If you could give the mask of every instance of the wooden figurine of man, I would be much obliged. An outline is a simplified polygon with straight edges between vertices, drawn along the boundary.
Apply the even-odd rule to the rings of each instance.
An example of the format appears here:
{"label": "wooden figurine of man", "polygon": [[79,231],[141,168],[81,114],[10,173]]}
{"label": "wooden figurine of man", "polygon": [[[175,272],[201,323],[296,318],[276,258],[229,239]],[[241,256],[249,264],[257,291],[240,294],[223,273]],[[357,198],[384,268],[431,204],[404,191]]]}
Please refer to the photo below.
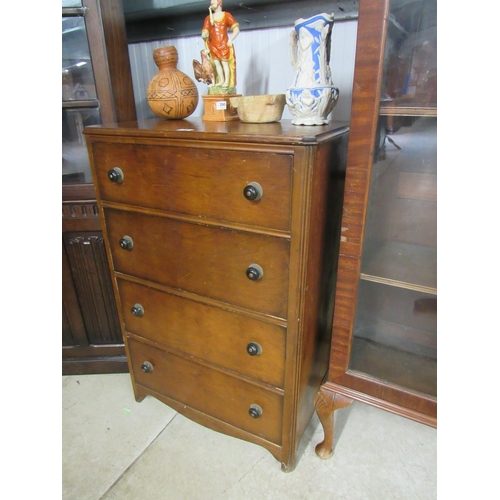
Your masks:
{"label": "wooden figurine of man", "polygon": [[[222,88],[222,93],[231,93],[235,92],[236,80],[236,60],[234,50],[233,42],[239,33],[239,25],[231,14],[222,10],[222,0],[211,0],[209,10],[209,14],[205,19],[203,26],[201,35],[215,67],[217,77],[215,85]],[[231,36],[228,36],[228,30],[231,31]]]}

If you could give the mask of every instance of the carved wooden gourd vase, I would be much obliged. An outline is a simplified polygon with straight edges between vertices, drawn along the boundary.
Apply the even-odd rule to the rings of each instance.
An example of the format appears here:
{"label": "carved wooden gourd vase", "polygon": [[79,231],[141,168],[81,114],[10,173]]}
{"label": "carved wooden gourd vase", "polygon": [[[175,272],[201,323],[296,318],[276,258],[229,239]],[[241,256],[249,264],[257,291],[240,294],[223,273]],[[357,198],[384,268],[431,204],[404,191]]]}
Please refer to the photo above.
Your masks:
{"label": "carved wooden gourd vase", "polygon": [[155,115],[165,119],[179,119],[186,118],[194,112],[197,106],[199,98],[199,94],[195,83],[190,77],[177,68],[178,58],[178,54],[175,46],[166,46],[153,50],[153,57],[155,62],[158,67],[158,71],[148,84],[146,96],[148,104]]}

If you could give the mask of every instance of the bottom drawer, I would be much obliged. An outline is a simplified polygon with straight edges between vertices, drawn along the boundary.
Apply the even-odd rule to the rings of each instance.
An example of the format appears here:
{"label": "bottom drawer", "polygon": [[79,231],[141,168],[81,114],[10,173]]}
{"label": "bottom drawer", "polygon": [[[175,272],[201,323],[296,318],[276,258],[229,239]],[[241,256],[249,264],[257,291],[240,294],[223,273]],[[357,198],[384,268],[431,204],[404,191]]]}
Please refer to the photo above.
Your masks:
{"label": "bottom drawer", "polygon": [[[190,407],[279,445],[281,445],[283,406],[283,396],[256,386],[252,384],[136,341],[128,339],[129,350],[135,382]],[[262,414],[256,418],[252,417],[249,412],[252,405],[258,405],[262,410]],[[146,373],[141,367],[146,363],[153,369]]]}

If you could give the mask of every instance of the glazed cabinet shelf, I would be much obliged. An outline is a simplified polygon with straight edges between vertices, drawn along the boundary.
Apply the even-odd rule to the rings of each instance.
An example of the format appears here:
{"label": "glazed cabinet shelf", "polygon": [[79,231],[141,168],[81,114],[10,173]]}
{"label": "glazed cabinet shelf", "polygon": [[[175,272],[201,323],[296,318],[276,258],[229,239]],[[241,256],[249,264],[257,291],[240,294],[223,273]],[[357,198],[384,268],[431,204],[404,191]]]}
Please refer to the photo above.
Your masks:
{"label": "glazed cabinet shelf", "polygon": [[434,396],[437,394],[436,378],[437,336],[436,321],[437,299],[437,118],[430,116],[411,116],[400,123],[389,133],[381,134],[381,139],[372,164],[355,315],[350,369],[365,372],[389,383]]}
{"label": "glazed cabinet shelf", "polygon": [[380,116],[432,116],[437,117],[437,107],[415,106],[405,106],[401,105],[397,106],[392,106],[382,105],[380,108]]}

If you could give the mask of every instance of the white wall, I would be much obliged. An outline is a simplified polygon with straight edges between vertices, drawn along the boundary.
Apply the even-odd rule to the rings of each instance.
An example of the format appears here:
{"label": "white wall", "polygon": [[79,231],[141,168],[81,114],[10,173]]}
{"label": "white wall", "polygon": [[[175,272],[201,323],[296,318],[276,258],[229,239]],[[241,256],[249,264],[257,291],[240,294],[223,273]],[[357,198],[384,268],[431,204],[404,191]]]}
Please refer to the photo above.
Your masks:
{"label": "white wall", "polygon": [[[294,71],[290,62],[289,36],[292,26],[255,30],[241,31],[234,43],[237,61],[237,93],[246,95],[284,93],[291,84],[294,76]],[[200,60],[200,52],[203,47],[201,36],[193,36],[158,41],[129,44],[129,51],[138,120],[154,117],[146,101],[146,87],[158,69],[153,60],[153,50],[161,46],[172,45],[176,47],[179,55],[178,69],[184,72],[194,80],[192,64],[193,59]],[[340,93],[339,100],[329,119],[349,121],[351,104],[357,26],[357,20],[347,20],[334,23],[332,35],[332,47],[330,64],[334,85],[339,88]],[[203,102],[200,96],[198,107],[190,117],[201,117],[203,113]],[[207,93],[207,86],[196,81],[200,95]],[[282,119],[292,118],[286,106]]]}

